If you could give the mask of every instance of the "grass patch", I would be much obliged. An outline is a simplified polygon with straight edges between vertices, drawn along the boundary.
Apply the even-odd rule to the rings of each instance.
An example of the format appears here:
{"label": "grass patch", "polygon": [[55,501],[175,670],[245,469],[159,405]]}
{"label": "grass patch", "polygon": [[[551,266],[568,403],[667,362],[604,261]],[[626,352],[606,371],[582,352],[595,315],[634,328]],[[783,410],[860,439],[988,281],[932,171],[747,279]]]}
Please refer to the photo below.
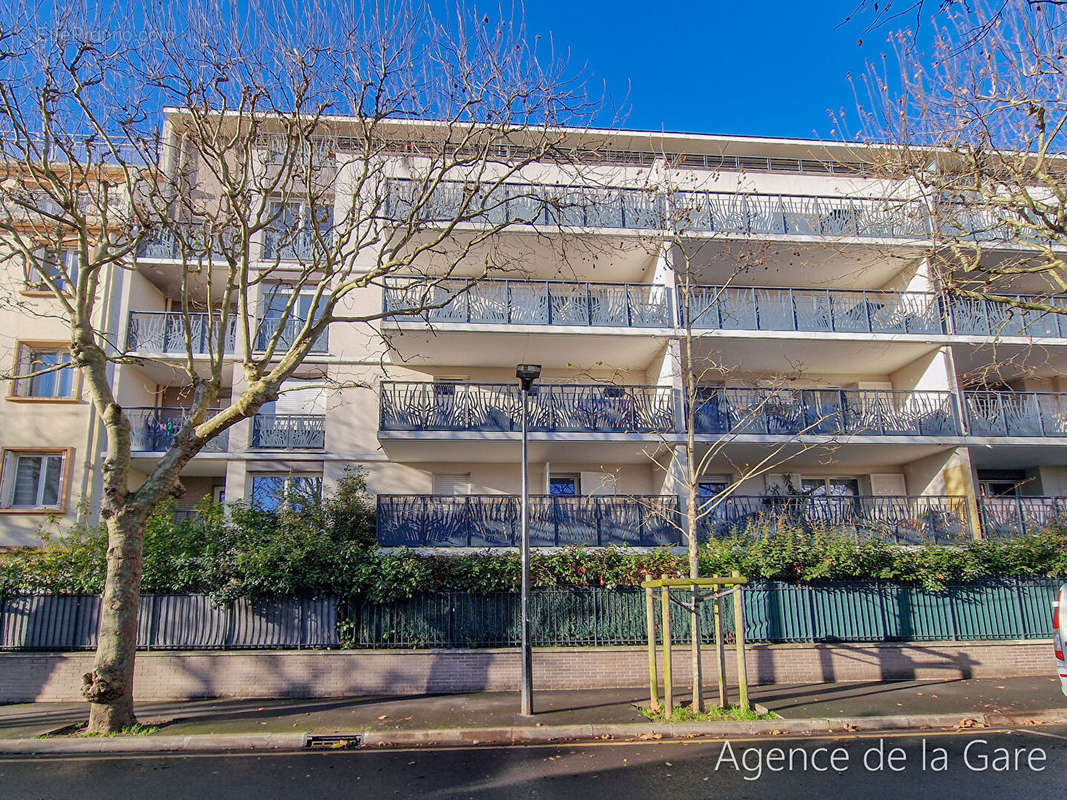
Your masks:
{"label": "grass patch", "polygon": [[662,709],[655,712],[646,707],[640,707],[641,713],[648,719],[655,722],[704,722],[727,721],[753,721],[782,719],[779,715],[772,711],[761,713],[751,708],[746,710],[736,706],[728,706],[724,708],[709,707],[705,712],[697,712],[689,705],[675,707],[672,715],[668,718]]}
{"label": "grass patch", "polygon": [[88,719],[34,738],[41,739],[47,739],[68,736],[84,738],[97,737],[134,736],[147,736],[155,734],[160,730],[159,726],[147,726],[136,723],[123,729],[119,732],[102,734],[92,733],[85,730],[88,725]]}

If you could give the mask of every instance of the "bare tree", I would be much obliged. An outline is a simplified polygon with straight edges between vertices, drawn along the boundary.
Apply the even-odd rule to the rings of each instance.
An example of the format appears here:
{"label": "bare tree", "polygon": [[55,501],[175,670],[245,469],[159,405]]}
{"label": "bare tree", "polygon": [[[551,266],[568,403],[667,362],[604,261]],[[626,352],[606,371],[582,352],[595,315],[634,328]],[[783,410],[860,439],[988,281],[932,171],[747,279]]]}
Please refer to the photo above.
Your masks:
{"label": "bare tree", "polygon": [[[92,732],[116,732],[134,723],[133,681],[145,520],[162,500],[178,490],[182,468],[214,438],[277,397],[333,323],[343,322],[375,331],[384,318],[412,317],[443,306],[475,281],[501,267],[485,244],[506,227],[536,220],[555,199],[518,188],[525,171],[540,162],[575,163],[560,126],[584,124],[594,109],[560,57],[542,56],[527,40],[520,19],[476,14],[466,8],[440,20],[419,0],[366,4],[362,13],[328,1],[293,4],[265,0],[253,3],[206,2],[167,15],[160,11],[118,19],[82,6],[9,5],[0,15],[0,236],[4,258],[53,295],[55,314],[69,326],[72,364],[80,371],[107,435],[100,514],[108,530],[107,566],[95,667],[83,678]],[[144,361],[129,341],[119,341],[102,310],[106,296],[148,247],[162,248],[175,263],[172,278],[185,354],[171,362],[192,394],[187,416],[162,457],[140,481],[131,470],[131,421],[113,390],[112,367]],[[231,392],[225,373],[236,361],[244,380]],[[448,280],[461,266],[467,281],[458,289]],[[68,262],[49,255],[70,250],[76,255]]]}
{"label": "bare tree", "polygon": [[972,6],[951,4],[933,21],[934,44],[929,54],[908,29],[892,35],[896,63],[872,65],[858,85],[859,135],[869,143],[874,171],[913,189],[929,208],[931,237],[929,264],[945,290],[956,297],[1045,314],[1067,314],[1067,306],[1051,296],[1067,292],[1067,201],[1065,139],[1067,120],[1067,69],[1063,57],[1063,34],[1067,10],[1062,4],[1009,0],[991,3],[981,0]]}

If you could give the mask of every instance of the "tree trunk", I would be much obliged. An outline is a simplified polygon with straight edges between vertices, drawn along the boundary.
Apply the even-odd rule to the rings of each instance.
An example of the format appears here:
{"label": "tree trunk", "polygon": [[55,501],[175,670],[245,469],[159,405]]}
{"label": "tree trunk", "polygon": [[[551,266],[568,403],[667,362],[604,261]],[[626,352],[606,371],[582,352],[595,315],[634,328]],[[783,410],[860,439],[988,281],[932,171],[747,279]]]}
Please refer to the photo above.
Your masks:
{"label": "tree trunk", "polygon": [[100,614],[98,643],[93,670],[83,676],[83,694],[90,703],[89,733],[115,733],[136,723],[133,707],[133,684],[138,624],[145,518],[142,514],[121,513],[107,519],[108,538],[107,567]]}
{"label": "tree trunk", "polygon": [[[692,709],[701,713],[704,709],[702,694],[701,633],[700,616],[700,592],[695,586],[691,594],[692,611],[691,616],[691,664],[692,686]],[[698,496],[696,482],[690,481],[688,496],[687,521],[689,578],[700,578],[698,552],[697,525],[697,508]]]}

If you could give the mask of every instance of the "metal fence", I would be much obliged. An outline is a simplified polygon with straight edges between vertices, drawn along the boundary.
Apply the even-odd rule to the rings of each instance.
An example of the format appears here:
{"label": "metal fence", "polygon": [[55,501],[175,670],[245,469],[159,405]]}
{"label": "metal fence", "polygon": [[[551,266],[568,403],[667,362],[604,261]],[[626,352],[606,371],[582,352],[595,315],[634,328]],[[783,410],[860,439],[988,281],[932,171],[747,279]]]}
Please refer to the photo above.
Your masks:
{"label": "metal fence", "polygon": [[[151,353],[184,354],[190,350],[194,354],[205,355],[217,353],[221,321],[216,314],[193,312],[186,314],[179,312],[153,312],[135,311],[130,313],[127,335],[127,346],[130,350]],[[222,345],[224,352],[232,353],[235,347],[236,319],[231,317]]]}
{"label": "metal fence", "polygon": [[[162,452],[168,449],[188,418],[190,409],[175,407],[133,407],[124,409],[131,426],[130,434],[132,450],[144,452]],[[229,431],[225,430],[205,443],[202,452],[218,453],[227,451]],[[210,418],[223,409],[208,409],[206,418]]]}
{"label": "metal fence", "polygon": [[[951,316],[954,332],[959,335],[1004,337],[1013,336],[1067,338],[1067,318],[1062,314],[1026,309],[999,302],[954,297],[947,302]],[[1016,302],[1063,307],[1067,307],[1067,296],[1061,295],[1046,296],[1006,295]]]}
{"label": "metal fence", "polygon": [[[230,649],[483,647],[519,645],[519,595],[510,593],[442,592],[381,604],[344,604],[332,599],[238,600],[230,606],[217,606],[208,596],[162,595],[142,597],[138,645],[143,649]],[[950,587],[938,593],[900,584],[866,581],[802,585],[757,580],[744,588],[745,637],[748,642],[845,642],[1044,639],[1051,637],[1051,604],[1060,579],[1034,578],[998,580]],[[644,593],[639,589],[536,589],[531,599],[533,641],[536,646],[636,646],[645,643]],[[95,648],[100,599],[95,596],[19,596],[0,603],[0,650],[83,650]],[[684,614],[675,614],[671,625],[675,642],[687,642],[689,622]],[[712,604],[702,604],[704,631],[712,632]],[[725,631],[733,633],[732,604],[726,604]]]}
{"label": "metal fence", "polygon": [[323,449],[325,445],[325,414],[256,414],[253,419],[251,445],[252,449],[270,449],[293,450]]}
{"label": "metal fence", "polygon": [[1067,436],[1067,394],[1038,392],[970,391],[962,393],[970,434],[978,436],[1060,437]]}
{"label": "metal fence", "polygon": [[[144,595],[141,599],[137,646],[144,649],[222,649],[336,647],[340,643],[337,637],[337,601],[329,599],[238,600],[227,606],[219,606],[207,595]],[[83,650],[96,648],[100,601],[96,595],[70,596],[29,595],[14,597],[0,602],[0,650]]]}

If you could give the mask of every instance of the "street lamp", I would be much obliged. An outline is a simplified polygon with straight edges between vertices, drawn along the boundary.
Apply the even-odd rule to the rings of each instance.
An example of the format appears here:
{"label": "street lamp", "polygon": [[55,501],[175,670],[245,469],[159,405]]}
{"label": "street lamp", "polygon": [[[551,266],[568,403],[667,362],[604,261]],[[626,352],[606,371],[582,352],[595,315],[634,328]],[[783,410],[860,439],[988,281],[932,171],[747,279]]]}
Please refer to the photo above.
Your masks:
{"label": "street lamp", "polygon": [[528,716],[533,714],[532,699],[533,684],[532,675],[532,651],[530,639],[530,620],[529,605],[530,583],[530,551],[528,517],[528,400],[533,383],[540,375],[542,366],[533,364],[519,364],[516,369],[516,376],[521,382],[522,400],[521,429],[522,433],[521,464],[521,509],[520,513],[521,543],[521,666],[520,714]]}

